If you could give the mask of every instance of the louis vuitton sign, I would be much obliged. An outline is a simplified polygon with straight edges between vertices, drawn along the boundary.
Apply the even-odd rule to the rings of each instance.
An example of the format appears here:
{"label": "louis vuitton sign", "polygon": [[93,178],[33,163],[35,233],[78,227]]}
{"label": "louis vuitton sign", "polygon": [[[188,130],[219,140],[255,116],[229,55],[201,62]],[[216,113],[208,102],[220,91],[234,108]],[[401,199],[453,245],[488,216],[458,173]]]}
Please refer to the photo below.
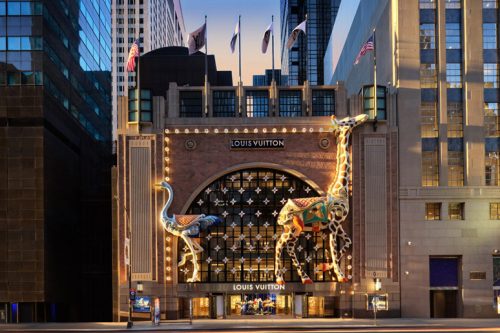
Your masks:
{"label": "louis vuitton sign", "polygon": [[256,150],[263,149],[267,150],[272,149],[285,149],[285,140],[282,138],[271,138],[269,139],[231,139],[230,144],[230,150]]}

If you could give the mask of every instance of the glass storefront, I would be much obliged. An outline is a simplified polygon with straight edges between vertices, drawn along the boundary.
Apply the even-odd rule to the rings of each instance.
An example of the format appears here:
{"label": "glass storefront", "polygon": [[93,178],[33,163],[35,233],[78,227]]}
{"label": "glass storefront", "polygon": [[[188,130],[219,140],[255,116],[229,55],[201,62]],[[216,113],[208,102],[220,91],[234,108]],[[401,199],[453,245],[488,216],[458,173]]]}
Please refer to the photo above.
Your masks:
{"label": "glass storefront", "polygon": [[273,316],[277,315],[282,316],[286,316],[291,315],[291,299],[290,295],[264,294],[239,294],[235,295],[228,295],[227,300],[228,310],[227,312],[229,316]]}

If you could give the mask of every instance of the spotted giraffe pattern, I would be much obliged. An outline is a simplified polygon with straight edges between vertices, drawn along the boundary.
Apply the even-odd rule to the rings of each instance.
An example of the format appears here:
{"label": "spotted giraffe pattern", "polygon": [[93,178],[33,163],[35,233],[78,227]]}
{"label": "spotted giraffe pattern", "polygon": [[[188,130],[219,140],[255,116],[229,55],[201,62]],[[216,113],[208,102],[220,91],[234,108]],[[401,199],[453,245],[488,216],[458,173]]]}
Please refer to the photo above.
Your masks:
{"label": "spotted giraffe pattern", "polygon": [[[312,279],[307,275],[298,261],[295,248],[298,238],[304,229],[305,225],[317,222],[328,224],[331,262],[322,265],[322,270],[333,270],[334,276],[338,282],[346,282],[347,280],[340,266],[340,261],[351,245],[352,241],[341,225],[346,219],[349,212],[349,191],[348,187],[351,167],[349,149],[350,135],[354,128],[367,120],[368,116],[363,114],[352,118],[346,118],[339,121],[332,115],[332,124],[337,141],[337,157],[336,172],[333,183],[329,186],[326,197],[314,198],[303,198],[289,199],[279,213],[277,223],[283,226],[283,231],[278,240],[275,252],[275,275],[277,284],[284,284],[282,258],[282,253],[285,248],[303,283],[307,284],[312,283]],[[340,250],[337,250],[338,241],[342,244]]]}

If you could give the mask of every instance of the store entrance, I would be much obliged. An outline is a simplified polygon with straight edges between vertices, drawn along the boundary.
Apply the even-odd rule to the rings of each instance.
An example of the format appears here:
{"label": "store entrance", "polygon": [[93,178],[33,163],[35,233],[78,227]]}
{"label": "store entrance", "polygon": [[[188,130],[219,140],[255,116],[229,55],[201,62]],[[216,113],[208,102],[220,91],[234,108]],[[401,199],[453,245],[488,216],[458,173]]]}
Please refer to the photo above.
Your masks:
{"label": "store entrance", "polygon": [[291,295],[270,294],[263,293],[265,294],[244,294],[228,295],[228,314],[235,317],[250,316],[287,316],[291,315]]}

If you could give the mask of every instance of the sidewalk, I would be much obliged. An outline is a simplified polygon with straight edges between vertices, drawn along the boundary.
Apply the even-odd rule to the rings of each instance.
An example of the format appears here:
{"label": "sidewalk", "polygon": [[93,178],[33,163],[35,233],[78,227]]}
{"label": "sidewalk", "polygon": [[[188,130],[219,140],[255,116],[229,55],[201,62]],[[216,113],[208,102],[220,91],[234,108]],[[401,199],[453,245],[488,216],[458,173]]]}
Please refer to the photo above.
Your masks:
{"label": "sidewalk", "polygon": [[[194,320],[192,324],[187,321],[162,321],[160,326],[154,326],[149,322],[134,322],[133,329],[126,329],[126,322],[116,323],[44,323],[22,324],[0,324],[0,332],[38,332],[46,331],[54,332],[61,331],[112,332],[135,331],[209,331],[237,329],[243,331],[270,329],[287,329],[291,330],[318,329],[351,329],[374,328],[374,321],[370,319],[292,319],[275,319],[271,320],[253,319],[198,320]],[[500,328],[500,319],[468,319],[458,318],[456,319],[377,319],[377,328],[437,328]]]}

